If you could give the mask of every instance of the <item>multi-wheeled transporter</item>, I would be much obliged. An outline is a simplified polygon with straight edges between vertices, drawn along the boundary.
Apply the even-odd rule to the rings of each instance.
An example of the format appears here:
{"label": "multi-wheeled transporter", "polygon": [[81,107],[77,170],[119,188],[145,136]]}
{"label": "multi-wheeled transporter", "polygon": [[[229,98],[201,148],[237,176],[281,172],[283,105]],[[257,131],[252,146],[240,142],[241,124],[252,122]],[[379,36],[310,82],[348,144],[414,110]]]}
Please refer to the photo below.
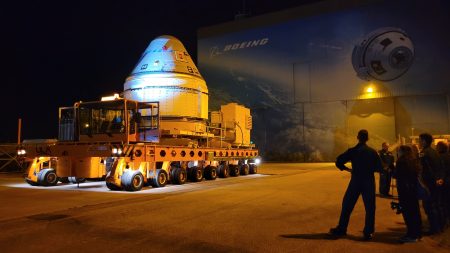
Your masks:
{"label": "multi-wheeled transporter", "polygon": [[123,94],[119,96],[107,97],[95,102],[78,102],[73,106],[59,109],[59,135],[58,140],[23,141],[18,150],[18,154],[32,160],[25,180],[30,184],[47,186],[55,185],[59,182],[79,182],[84,178],[105,178],[108,189],[138,191],[146,184],[156,187],[165,186],[167,182],[182,184],[188,179],[192,181],[213,180],[218,176],[223,177],[252,174],[257,172],[258,151],[250,141],[250,133],[252,122],[249,109],[235,103],[223,105],[219,111],[210,112],[208,118],[208,92],[206,84],[180,41],[170,36],[161,36],[152,41],[135,68],[126,81]]}

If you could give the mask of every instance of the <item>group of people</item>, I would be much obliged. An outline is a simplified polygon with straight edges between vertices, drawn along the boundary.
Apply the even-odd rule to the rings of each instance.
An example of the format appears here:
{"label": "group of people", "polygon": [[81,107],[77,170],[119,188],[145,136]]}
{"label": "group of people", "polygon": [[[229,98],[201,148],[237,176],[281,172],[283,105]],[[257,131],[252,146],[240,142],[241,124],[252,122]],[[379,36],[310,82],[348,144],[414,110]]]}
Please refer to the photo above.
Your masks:
{"label": "group of people", "polygon": [[[371,148],[366,143],[368,139],[368,130],[360,130],[357,137],[358,144],[337,157],[336,166],[341,170],[350,171],[352,176],[343,199],[342,208],[338,226],[331,229],[329,233],[333,236],[346,236],[350,216],[359,196],[362,195],[366,212],[365,225],[363,232],[363,240],[369,240],[373,238],[375,219],[375,181],[374,172],[380,172],[379,192],[383,196],[390,196],[391,182],[391,177],[396,178],[396,182],[400,208],[408,231],[399,241],[405,243],[419,241],[422,236],[422,222],[419,202],[422,201],[422,205],[428,219],[429,229],[425,234],[430,235],[441,233],[450,223],[450,158],[449,147],[445,142],[440,142],[436,145],[436,149],[432,148],[433,139],[431,135],[424,133],[419,136],[419,145],[401,145],[397,150],[397,162],[389,149],[388,143],[382,143],[382,149],[378,152]],[[351,162],[352,168],[346,166],[346,162]]]}

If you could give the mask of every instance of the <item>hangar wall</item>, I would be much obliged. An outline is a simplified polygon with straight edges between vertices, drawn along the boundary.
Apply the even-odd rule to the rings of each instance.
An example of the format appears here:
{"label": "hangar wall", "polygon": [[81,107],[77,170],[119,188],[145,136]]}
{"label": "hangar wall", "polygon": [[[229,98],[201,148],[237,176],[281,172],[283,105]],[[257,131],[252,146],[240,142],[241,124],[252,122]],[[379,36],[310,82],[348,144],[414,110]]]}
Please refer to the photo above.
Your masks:
{"label": "hangar wall", "polygon": [[210,110],[215,110],[221,103],[236,102],[251,107],[254,124],[252,138],[267,160],[302,161],[333,161],[337,155],[355,143],[356,133],[361,127],[369,130],[371,147],[379,148],[384,141],[395,142],[399,136],[407,138],[413,134],[428,132],[432,134],[450,134],[450,80],[448,71],[450,67],[450,35],[441,29],[450,26],[450,19],[447,14],[450,9],[450,2],[437,0],[423,1],[326,1],[285,11],[199,29],[198,62],[200,71],[206,80],[210,93]]}

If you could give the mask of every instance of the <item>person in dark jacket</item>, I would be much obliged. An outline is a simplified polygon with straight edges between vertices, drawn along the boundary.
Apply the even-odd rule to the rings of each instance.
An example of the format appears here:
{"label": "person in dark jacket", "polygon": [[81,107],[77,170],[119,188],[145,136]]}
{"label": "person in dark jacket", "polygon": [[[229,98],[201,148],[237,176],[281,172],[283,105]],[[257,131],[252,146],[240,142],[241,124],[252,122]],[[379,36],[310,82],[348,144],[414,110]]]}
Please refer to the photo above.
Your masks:
{"label": "person in dark jacket", "polygon": [[382,143],[382,150],[378,151],[382,162],[383,168],[381,172],[380,171],[379,186],[379,191],[380,195],[387,197],[391,197],[390,192],[391,181],[394,165],[394,157],[390,151],[389,150],[389,145],[387,142],[383,142],[385,143]]}
{"label": "person in dark jacket", "polygon": [[400,146],[398,151],[399,157],[396,164],[394,175],[397,180],[397,188],[399,196],[399,203],[402,209],[402,213],[407,229],[406,235],[400,238],[400,242],[406,243],[413,242],[417,242],[421,237],[421,231],[422,227],[419,203],[416,191],[417,191],[418,178],[421,168],[419,158],[413,153],[413,149],[409,146],[404,145]]}
{"label": "person in dark jacket", "polygon": [[[336,165],[341,171],[345,170],[351,172],[351,179],[343,199],[341,213],[338,226],[329,230],[330,235],[335,236],[345,236],[349,222],[350,217],[354,207],[360,195],[362,196],[366,212],[365,221],[365,226],[363,232],[364,240],[371,240],[374,232],[375,214],[375,183],[374,172],[380,172],[382,169],[382,164],[377,151],[367,145],[368,138],[368,131],[363,129],[358,132],[358,144],[354,147],[349,149],[345,152],[337,157]],[[351,162],[352,168],[351,169],[344,165],[348,162]]]}
{"label": "person in dark jacket", "polygon": [[425,133],[419,135],[419,145],[421,149],[420,154],[420,158],[423,171],[423,178],[426,185],[430,191],[430,197],[423,200],[423,206],[428,218],[430,230],[426,233],[430,235],[439,233],[443,230],[445,223],[443,219],[442,206],[442,189],[444,181],[444,173],[438,153],[430,146],[433,140],[432,135]]}
{"label": "person in dark jacket", "polygon": [[443,167],[444,171],[444,182],[442,194],[442,201],[444,209],[444,214],[447,225],[450,225],[450,156],[449,149],[447,144],[441,141],[437,143],[436,148],[437,151],[441,159],[441,163]]}

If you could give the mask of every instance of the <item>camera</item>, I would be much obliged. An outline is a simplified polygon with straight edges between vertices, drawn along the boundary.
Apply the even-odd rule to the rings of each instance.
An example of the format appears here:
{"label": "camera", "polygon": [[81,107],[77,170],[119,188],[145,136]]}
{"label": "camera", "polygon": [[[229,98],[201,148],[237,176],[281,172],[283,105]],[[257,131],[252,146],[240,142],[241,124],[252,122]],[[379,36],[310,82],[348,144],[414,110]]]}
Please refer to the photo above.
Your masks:
{"label": "camera", "polygon": [[390,204],[391,204],[391,208],[392,210],[396,210],[396,214],[401,214],[402,212],[402,206],[397,202],[392,201]]}

